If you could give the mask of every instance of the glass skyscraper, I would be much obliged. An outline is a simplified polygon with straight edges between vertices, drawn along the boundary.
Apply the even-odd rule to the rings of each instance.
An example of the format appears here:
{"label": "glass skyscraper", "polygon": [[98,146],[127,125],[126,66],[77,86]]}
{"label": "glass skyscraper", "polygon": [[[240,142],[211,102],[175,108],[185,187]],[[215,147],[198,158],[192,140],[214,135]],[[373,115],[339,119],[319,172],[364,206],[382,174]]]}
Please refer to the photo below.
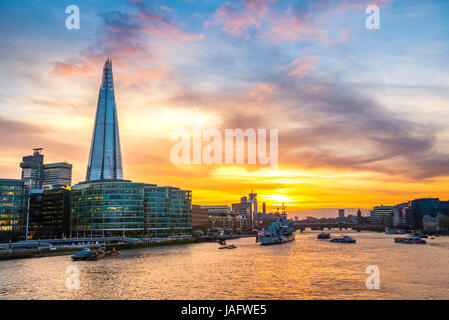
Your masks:
{"label": "glass skyscraper", "polygon": [[24,228],[26,219],[25,202],[26,188],[23,180],[5,179],[0,179],[0,242],[19,239],[19,237],[24,237]]}
{"label": "glass skyscraper", "polygon": [[154,238],[189,235],[192,229],[191,206],[191,191],[182,190],[171,187],[161,187],[128,181],[123,179],[123,175],[117,118],[111,62],[108,58],[104,66],[102,83],[100,89],[94,130],[87,172],[86,181],[73,186],[71,192],[71,225],[70,232],[72,237],[88,236],[122,236],[139,238],[146,237]]}
{"label": "glass skyscraper", "polygon": [[114,88],[111,59],[107,59],[103,69],[102,83],[100,88],[95,122],[87,171],[86,181],[105,180],[119,180],[123,179],[123,175],[120,144],[117,115],[117,111],[114,92]]}

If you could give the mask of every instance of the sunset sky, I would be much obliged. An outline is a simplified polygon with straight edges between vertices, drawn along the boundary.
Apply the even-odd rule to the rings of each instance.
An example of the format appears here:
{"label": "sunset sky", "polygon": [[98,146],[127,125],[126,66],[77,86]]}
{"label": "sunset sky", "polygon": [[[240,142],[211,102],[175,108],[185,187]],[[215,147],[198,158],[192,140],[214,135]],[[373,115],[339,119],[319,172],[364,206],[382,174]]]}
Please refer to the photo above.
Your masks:
{"label": "sunset sky", "polygon": [[[31,154],[34,147],[44,147],[45,162],[67,161],[73,164],[73,183],[84,181],[103,65],[107,57],[112,58],[125,178],[133,181],[176,186],[193,191],[193,204],[232,204],[254,189],[260,202],[266,202],[270,210],[284,202],[292,215],[304,215],[314,208],[369,208],[379,204],[392,205],[419,197],[449,198],[449,0],[295,0],[258,0],[218,1],[205,0],[151,1],[136,0],[106,1],[14,1],[0,0],[0,178],[20,178],[19,164],[22,156]],[[171,132],[181,128],[189,130],[197,126],[221,130],[240,128],[279,129],[279,165],[277,169],[261,165],[175,165],[170,162]],[[367,4],[377,4],[380,9],[380,30],[368,30],[365,26]],[[77,5],[80,9],[80,30],[68,30],[65,25],[67,5]]]}

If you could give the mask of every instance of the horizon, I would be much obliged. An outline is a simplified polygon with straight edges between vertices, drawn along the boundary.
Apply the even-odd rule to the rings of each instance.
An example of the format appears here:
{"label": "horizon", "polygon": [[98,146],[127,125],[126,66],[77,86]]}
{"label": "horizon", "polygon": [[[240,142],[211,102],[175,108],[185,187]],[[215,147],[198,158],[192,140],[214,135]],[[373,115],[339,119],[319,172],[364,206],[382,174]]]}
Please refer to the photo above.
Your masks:
{"label": "horizon", "polygon": [[[253,188],[258,195],[259,203],[266,202],[268,212],[285,203],[290,216],[310,211],[340,208],[371,208],[383,203],[392,205],[432,195],[441,199],[449,199],[449,153],[444,152],[449,143],[447,106],[449,94],[447,44],[449,25],[444,13],[449,7],[444,1],[409,1],[406,6],[398,1],[336,1],[319,7],[316,1],[305,1],[302,5],[291,1],[277,2],[248,0],[219,3],[199,2],[205,6],[190,6],[185,1],[173,1],[166,5],[135,0],[88,4],[79,0],[82,24],[79,30],[66,30],[65,4],[52,1],[40,5],[27,1],[27,7],[12,2],[0,4],[4,17],[0,24],[4,32],[0,36],[4,47],[0,69],[0,132],[2,136],[0,174],[2,178],[20,178],[20,159],[37,146],[44,147],[45,163],[66,161],[73,164],[73,185],[85,179],[103,63],[108,57],[112,59],[123,160],[124,178],[132,181],[174,186],[193,191],[193,204],[235,204]],[[175,165],[170,159],[170,149],[176,144],[170,138],[172,131],[180,129],[190,131],[198,125],[204,129],[213,128],[222,133],[229,128],[256,129],[279,129],[279,163],[277,168],[258,164],[228,165],[185,164]],[[368,31],[364,24],[366,17],[363,5],[369,2],[379,5],[382,15],[381,30]]]}

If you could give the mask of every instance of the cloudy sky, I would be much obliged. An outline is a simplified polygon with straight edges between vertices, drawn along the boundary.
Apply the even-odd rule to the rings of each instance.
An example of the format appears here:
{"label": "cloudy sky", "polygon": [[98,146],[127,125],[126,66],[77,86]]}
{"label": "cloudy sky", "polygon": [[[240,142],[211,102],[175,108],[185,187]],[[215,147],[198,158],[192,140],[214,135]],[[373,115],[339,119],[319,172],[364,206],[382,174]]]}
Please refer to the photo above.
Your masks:
{"label": "cloudy sky", "polygon": [[[318,208],[358,207],[367,208],[381,204],[395,204],[419,197],[432,196],[449,199],[449,2],[442,0],[245,0],[217,1],[206,0],[150,1],[139,0],[103,1],[14,1],[0,0],[0,178],[20,178],[20,157],[31,153],[32,147],[43,147],[46,162],[68,161],[74,164],[74,182],[84,181],[103,64],[108,57],[112,59],[121,138],[125,178],[135,181],[176,186],[192,190],[195,204],[231,204],[253,189],[271,210],[284,202],[291,213]],[[219,130],[240,128],[279,129],[279,165],[277,169],[262,165],[175,165],[170,161],[171,133],[180,128],[189,130],[198,125]],[[380,9],[380,30],[368,30],[365,26],[367,4],[376,4]],[[66,29],[66,8],[76,4],[80,10],[80,30]]]}

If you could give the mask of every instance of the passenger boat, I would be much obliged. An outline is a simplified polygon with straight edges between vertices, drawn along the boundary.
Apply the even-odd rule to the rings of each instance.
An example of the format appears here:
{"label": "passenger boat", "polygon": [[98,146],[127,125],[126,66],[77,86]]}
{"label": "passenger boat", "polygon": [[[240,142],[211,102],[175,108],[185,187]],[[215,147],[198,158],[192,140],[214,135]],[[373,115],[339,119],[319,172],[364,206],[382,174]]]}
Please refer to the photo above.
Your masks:
{"label": "passenger boat", "polygon": [[411,235],[412,236],[404,237],[398,237],[394,239],[395,243],[399,243],[416,244],[426,244],[427,242],[419,237]]}
{"label": "passenger boat", "polygon": [[343,237],[339,237],[331,239],[330,242],[345,243],[356,243],[356,240],[354,238],[347,236],[341,236]]}
{"label": "passenger boat", "polygon": [[277,244],[281,244],[295,240],[295,230],[293,226],[293,222],[288,220],[285,216],[277,218],[270,223],[266,231],[259,233],[256,239],[256,242],[259,242],[263,245]]}
{"label": "passenger boat", "polygon": [[217,248],[220,249],[233,249],[237,248],[235,245],[231,244],[232,245],[227,245]]}
{"label": "passenger boat", "polygon": [[319,234],[318,234],[317,238],[320,239],[330,239],[331,237],[329,233],[325,233],[323,232]]}
{"label": "passenger boat", "polygon": [[115,251],[115,247],[112,251],[110,249],[109,251],[104,247],[102,247],[97,250],[91,250],[87,248],[84,248],[81,252],[77,253],[76,253],[71,257],[73,261],[94,261],[104,259],[118,258],[120,254],[119,251]]}
{"label": "passenger boat", "polygon": [[428,236],[424,234],[417,232],[411,234],[412,236],[416,236],[420,238],[428,238]]}
{"label": "passenger boat", "polygon": [[385,233],[388,234],[405,234],[405,232],[401,230],[397,229],[395,229],[385,228]]}

